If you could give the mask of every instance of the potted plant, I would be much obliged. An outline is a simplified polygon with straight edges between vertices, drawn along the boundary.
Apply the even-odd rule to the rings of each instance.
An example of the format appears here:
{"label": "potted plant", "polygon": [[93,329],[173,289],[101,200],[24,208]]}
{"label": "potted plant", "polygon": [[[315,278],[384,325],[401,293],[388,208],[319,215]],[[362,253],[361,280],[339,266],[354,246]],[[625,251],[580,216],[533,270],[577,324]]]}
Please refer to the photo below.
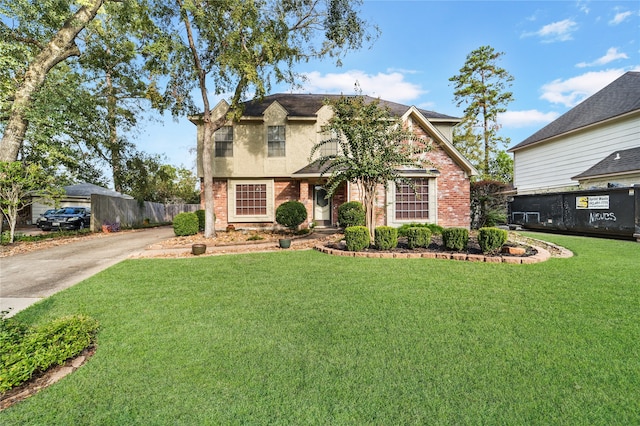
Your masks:
{"label": "potted plant", "polygon": [[[280,225],[288,228],[292,232],[294,232],[298,226],[306,220],[307,216],[306,208],[303,203],[293,200],[282,203],[276,210],[276,222]],[[283,238],[278,241],[281,248],[289,248],[291,243],[291,238]]]}

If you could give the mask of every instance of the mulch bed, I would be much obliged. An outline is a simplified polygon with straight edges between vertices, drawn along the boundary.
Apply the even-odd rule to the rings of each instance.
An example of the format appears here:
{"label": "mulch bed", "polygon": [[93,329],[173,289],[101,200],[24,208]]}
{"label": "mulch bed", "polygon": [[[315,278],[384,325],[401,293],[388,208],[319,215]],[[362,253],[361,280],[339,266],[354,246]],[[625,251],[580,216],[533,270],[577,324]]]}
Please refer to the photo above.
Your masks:
{"label": "mulch bed", "polygon": [[[466,251],[456,252],[449,250],[445,247],[441,235],[434,235],[431,239],[431,244],[426,248],[416,248],[410,249],[407,245],[407,239],[403,237],[399,237],[397,247],[390,250],[379,250],[373,246],[367,249],[362,250],[363,252],[374,253],[423,253],[427,252],[446,253],[462,253],[478,255],[507,257],[511,256],[524,257],[528,257],[537,254],[537,250],[528,245],[511,241],[507,242],[505,246],[525,248],[525,253],[516,255],[508,253],[502,252],[491,254],[484,254],[481,249],[476,237],[470,237]],[[345,243],[337,242],[326,243],[326,247],[333,249],[346,251]]]}

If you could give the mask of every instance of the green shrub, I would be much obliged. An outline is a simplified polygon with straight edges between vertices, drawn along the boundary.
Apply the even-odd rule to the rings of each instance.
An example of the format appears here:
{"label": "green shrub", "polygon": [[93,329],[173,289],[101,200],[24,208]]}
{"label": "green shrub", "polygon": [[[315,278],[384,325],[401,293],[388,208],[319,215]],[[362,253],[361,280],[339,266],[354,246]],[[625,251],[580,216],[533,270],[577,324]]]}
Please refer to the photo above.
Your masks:
{"label": "green shrub", "polygon": [[507,240],[508,234],[506,230],[504,230],[492,227],[485,227],[479,229],[478,234],[478,242],[480,246],[483,253],[494,253],[500,250],[500,249]]}
{"label": "green shrub", "polygon": [[344,233],[345,233],[346,246],[348,251],[358,251],[363,250],[369,247],[370,243],[370,237],[368,228],[364,226],[353,226],[345,229]]}
{"label": "green shrub", "polygon": [[304,204],[298,201],[292,200],[291,201],[287,201],[279,205],[276,210],[276,222],[281,225],[293,230],[299,225],[305,221],[307,217],[307,212]]}
{"label": "green shrub", "polygon": [[447,228],[442,230],[442,235],[443,241],[445,248],[449,250],[460,251],[466,250],[468,245],[469,235],[469,231],[464,228]]}
{"label": "green shrub", "polygon": [[197,214],[198,220],[199,231],[204,231],[205,227],[205,210],[201,209],[197,210],[195,212],[196,216]]}
{"label": "green shrub", "polygon": [[2,344],[0,348],[0,393],[12,388],[30,379],[34,372],[46,370],[52,366],[62,364],[68,359],[77,355],[94,341],[98,328],[97,320],[84,316],[70,316],[60,318],[36,328],[26,328],[6,319],[1,320],[0,332]]}
{"label": "green shrub", "polygon": [[365,212],[364,207],[362,203],[357,201],[352,201],[341,204],[338,208],[338,220],[340,227],[345,229],[352,226],[365,226]]}
{"label": "green shrub", "polygon": [[380,250],[388,250],[392,249],[396,247],[398,242],[398,238],[397,229],[392,227],[386,226],[382,226],[375,228],[374,237],[375,246]]}
{"label": "green shrub", "polygon": [[183,212],[178,214],[174,218],[173,222],[174,234],[177,236],[185,236],[194,235],[198,233],[199,227],[199,222],[198,217],[196,213],[190,212]]}
{"label": "green shrub", "polygon": [[425,228],[429,230],[432,235],[441,235],[443,228],[440,226],[435,224],[417,223],[411,223],[402,225],[398,229],[398,237],[407,237],[407,233],[408,229],[413,228]]}
{"label": "green shrub", "polygon": [[407,244],[409,249],[420,248],[426,248],[430,245],[431,239],[431,230],[427,227],[412,227],[407,229],[406,234],[407,240]]}

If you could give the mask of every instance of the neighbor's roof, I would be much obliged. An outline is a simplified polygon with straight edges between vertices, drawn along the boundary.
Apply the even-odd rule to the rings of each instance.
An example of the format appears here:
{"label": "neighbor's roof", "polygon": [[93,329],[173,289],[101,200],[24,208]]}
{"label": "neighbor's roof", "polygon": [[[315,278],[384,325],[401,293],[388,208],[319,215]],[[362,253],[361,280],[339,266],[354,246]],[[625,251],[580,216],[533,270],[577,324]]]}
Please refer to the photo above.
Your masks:
{"label": "neighbor's roof", "polygon": [[82,183],[66,186],[64,188],[67,196],[76,197],[89,197],[93,194],[105,195],[115,197],[126,198],[130,199],[133,197],[126,195],[122,194],[116,191],[110,190],[106,188],[89,183],[84,182]]}
{"label": "neighbor's roof", "polygon": [[507,151],[512,152],[559,135],[635,111],[640,110],[640,72],[628,72],[623,75],[552,122],[520,143]]}
{"label": "neighbor's roof", "polygon": [[577,180],[588,178],[600,177],[624,174],[632,173],[636,172],[640,173],[640,145],[639,147],[623,150],[615,151],[604,159],[579,175],[572,177],[572,179]]}
{"label": "neighbor's roof", "polygon": [[[287,111],[289,116],[296,117],[313,117],[324,105],[326,100],[331,100],[338,99],[341,95],[303,94],[290,94],[283,93],[266,96],[261,99],[248,101],[244,103],[244,116],[253,117],[258,117],[263,115],[265,111],[272,103],[277,101]],[[392,114],[397,116],[401,116],[412,107],[409,106],[374,98],[369,96],[364,96],[366,102],[371,102],[375,100],[379,100],[381,106],[388,107]],[[458,122],[461,119],[454,117],[427,110],[417,109],[427,118],[433,120],[441,120]]]}

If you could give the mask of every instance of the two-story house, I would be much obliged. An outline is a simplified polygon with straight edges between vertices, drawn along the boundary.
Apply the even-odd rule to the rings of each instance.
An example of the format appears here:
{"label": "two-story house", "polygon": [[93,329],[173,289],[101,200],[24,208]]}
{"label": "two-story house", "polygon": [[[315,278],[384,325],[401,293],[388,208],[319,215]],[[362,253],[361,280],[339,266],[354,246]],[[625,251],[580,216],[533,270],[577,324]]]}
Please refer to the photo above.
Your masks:
{"label": "two-story house", "polygon": [[[319,142],[329,138],[321,130],[332,116],[332,109],[324,101],[338,95],[288,94],[275,94],[256,101],[245,102],[243,115],[238,122],[229,122],[215,133],[213,167],[216,229],[224,229],[229,225],[239,228],[274,227],[276,207],[287,200],[299,200],[307,207],[308,221],[320,226],[337,226],[337,208],[342,203],[361,199],[356,185],[348,184],[338,190],[331,199],[327,199],[323,184],[326,180],[310,158],[312,147]],[[432,149],[427,155],[431,163],[428,169],[402,171],[415,181],[416,194],[407,187],[391,184],[385,192],[381,187],[377,213],[377,224],[393,226],[414,222],[435,223],[445,227],[470,227],[470,176],[477,174],[476,169],[451,145],[452,129],[460,120],[454,117],[386,101],[380,101],[395,115],[402,118],[417,135],[432,142]],[[202,153],[203,141],[203,130],[198,116],[190,119],[197,126],[198,176],[203,177]],[[212,111],[212,119],[216,120],[227,115],[228,104],[222,100]],[[337,146],[326,146],[321,154],[337,150]]]}

